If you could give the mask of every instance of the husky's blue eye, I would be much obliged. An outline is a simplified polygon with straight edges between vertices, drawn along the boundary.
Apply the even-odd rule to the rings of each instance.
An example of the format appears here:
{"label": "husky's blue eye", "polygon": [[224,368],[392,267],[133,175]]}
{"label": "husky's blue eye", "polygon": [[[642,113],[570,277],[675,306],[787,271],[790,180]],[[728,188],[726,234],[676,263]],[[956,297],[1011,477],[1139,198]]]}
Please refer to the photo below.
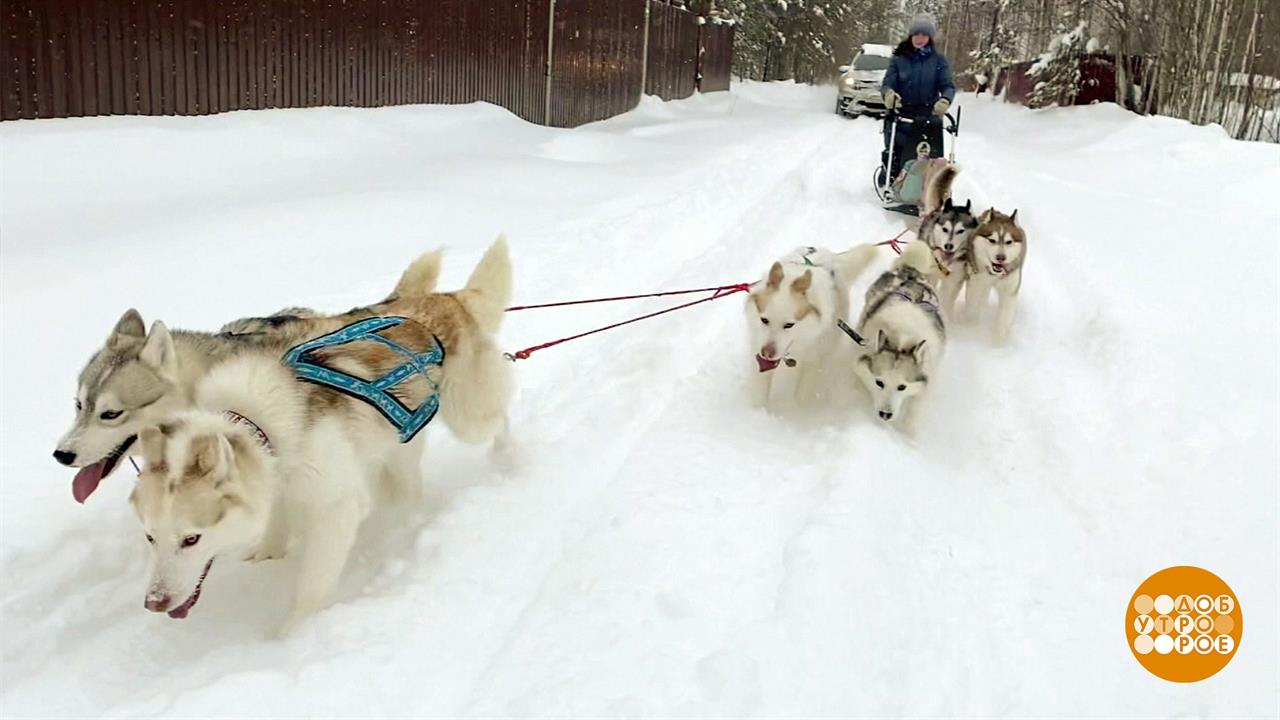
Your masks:
{"label": "husky's blue eye", "polygon": [[767,326],[768,325],[770,321],[766,318],[761,317],[761,323]]}
{"label": "husky's blue eye", "polygon": [[879,388],[883,389],[885,387],[884,382],[878,379],[874,382]]}
{"label": "husky's blue eye", "polygon": [[105,411],[100,414],[100,419],[105,420],[113,420],[121,416],[122,411]]}
{"label": "husky's blue eye", "polygon": [[193,534],[184,537],[181,544],[184,548],[193,546],[197,544],[201,538],[201,535],[197,534]]}

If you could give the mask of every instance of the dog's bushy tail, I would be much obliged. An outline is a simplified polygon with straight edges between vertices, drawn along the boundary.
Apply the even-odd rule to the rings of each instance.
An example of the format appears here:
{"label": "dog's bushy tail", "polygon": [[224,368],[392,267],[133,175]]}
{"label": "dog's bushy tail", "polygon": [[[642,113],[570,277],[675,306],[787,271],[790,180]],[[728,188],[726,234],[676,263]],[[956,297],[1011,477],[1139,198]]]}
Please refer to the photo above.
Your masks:
{"label": "dog's bushy tail", "polygon": [[435,292],[441,268],[442,250],[438,249],[423,254],[416,259],[404,272],[388,300],[392,298],[418,298],[427,296]]}
{"label": "dog's bushy tail", "polygon": [[474,269],[463,290],[457,293],[458,299],[486,334],[496,332],[501,323],[506,308],[510,302],[512,290],[512,267],[505,235],[500,235],[489,248]]}
{"label": "dog's bushy tail", "polygon": [[878,253],[878,246],[869,243],[857,246],[837,255],[838,261],[838,280],[841,285],[846,286],[856,281],[867,268],[875,259]]}
{"label": "dog's bushy tail", "polygon": [[902,253],[895,261],[894,265],[895,269],[909,267],[928,277],[937,272],[937,267],[932,250],[926,242],[917,239],[907,243]]}
{"label": "dog's bushy tail", "polygon": [[937,210],[943,206],[946,198],[950,196],[952,185],[959,171],[958,165],[949,163],[931,179],[930,185],[925,190],[921,210],[921,216]]}

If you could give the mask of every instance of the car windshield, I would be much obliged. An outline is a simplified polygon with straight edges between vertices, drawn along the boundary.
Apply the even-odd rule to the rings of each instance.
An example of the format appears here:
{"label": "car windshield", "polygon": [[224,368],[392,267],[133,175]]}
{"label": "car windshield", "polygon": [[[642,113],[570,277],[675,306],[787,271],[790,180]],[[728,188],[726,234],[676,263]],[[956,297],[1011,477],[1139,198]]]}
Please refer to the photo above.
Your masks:
{"label": "car windshield", "polygon": [[856,70],[866,70],[870,71],[883,70],[887,69],[890,63],[891,58],[883,56],[875,55],[861,54],[855,60],[853,67]]}

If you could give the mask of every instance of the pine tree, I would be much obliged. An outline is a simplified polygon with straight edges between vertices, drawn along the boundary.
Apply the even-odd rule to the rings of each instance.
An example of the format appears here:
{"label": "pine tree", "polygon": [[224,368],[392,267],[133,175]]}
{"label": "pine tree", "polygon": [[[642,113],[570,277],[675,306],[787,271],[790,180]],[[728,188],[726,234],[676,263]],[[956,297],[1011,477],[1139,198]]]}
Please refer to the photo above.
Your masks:
{"label": "pine tree", "polygon": [[1016,58],[1017,48],[1017,35],[1008,27],[1006,11],[1010,0],[995,0],[984,3],[991,6],[991,21],[984,39],[979,47],[969,53],[970,62],[968,69],[980,83],[994,88],[996,77],[1006,63]]}
{"label": "pine tree", "polygon": [[1051,41],[1048,49],[1027,71],[1028,75],[1037,79],[1034,90],[1027,100],[1032,107],[1043,107],[1057,103],[1068,105],[1072,103],[1079,89],[1081,60],[1085,52],[1087,43],[1086,23],[1082,19],[1074,29],[1056,37]]}

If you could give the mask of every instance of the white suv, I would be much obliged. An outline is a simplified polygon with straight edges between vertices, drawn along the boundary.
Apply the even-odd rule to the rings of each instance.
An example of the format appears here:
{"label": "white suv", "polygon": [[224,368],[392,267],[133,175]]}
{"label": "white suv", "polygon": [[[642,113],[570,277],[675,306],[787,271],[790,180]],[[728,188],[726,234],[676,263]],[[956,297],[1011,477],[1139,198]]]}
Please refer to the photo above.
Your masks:
{"label": "white suv", "polygon": [[856,117],[861,114],[883,115],[886,109],[884,105],[880,86],[891,61],[893,48],[887,45],[873,44],[863,44],[851,65],[840,67],[841,77],[838,83],[838,94],[835,112],[841,116]]}

